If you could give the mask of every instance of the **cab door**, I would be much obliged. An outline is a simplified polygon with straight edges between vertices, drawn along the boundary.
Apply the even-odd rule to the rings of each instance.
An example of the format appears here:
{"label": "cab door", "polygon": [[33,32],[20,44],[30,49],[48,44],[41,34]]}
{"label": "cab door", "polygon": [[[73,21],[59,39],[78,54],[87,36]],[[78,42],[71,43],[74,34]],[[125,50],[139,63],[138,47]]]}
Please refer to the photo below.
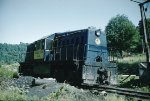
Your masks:
{"label": "cab door", "polygon": [[35,46],[34,57],[35,62],[37,59],[37,61],[45,59],[44,58],[44,54],[45,40],[43,39],[41,40],[39,40],[35,42]]}

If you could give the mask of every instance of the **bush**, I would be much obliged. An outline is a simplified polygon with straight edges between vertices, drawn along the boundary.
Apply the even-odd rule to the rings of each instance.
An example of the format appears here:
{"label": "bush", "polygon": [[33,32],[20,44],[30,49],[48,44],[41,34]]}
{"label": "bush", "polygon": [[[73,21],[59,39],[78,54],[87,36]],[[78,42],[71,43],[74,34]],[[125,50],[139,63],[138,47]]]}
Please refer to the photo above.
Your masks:
{"label": "bush", "polygon": [[18,78],[19,77],[18,70],[19,64],[17,63],[9,65],[2,65],[0,69],[0,77],[8,78],[9,79],[14,78]]}
{"label": "bush", "polygon": [[138,64],[140,63],[136,62],[134,63],[118,63],[118,73],[121,74],[129,74],[130,76],[130,74],[134,75],[138,75]]}
{"label": "bush", "polygon": [[18,72],[14,72],[13,74],[13,78],[19,78],[19,73]]}
{"label": "bush", "polygon": [[5,68],[0,68],[0,76],[6,78],[10,78],[8,79],[13,78],[13,76],[14,72],[12,71],[10,71]]}
{"label": "bush", "polygon": [[139,55],[134,55],[126,57],[122,58],[124,59],[119,59],[118,62],[118,70],[119,74],[127,74],[138,75],[138,66],[139,68],[138,64],[141,62],[145,62],[146,61],[146,57],[145,54],[137,54]]}

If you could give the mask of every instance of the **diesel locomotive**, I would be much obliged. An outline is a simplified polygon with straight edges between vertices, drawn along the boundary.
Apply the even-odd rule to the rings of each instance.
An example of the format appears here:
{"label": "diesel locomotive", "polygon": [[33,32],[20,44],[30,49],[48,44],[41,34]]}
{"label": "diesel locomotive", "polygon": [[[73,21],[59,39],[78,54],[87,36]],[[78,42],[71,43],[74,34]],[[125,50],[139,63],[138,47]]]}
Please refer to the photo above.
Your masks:
{"label": "diesel locomotive", "polygon": [[106,38],[106,34],[99,29],[97,29],[93,27],[88,27],[90,28],[78,30],[59,33],[55,33],[48,36],[42,38],[32,43],[27,46],[27,50],[25,60],[24,62],[20,62],[19,72],[23,75],[28,75],[36,77],[40,77],[42,78],[49,77],[56,78],[57,81],[62,82],[67,81],[71,83],[86,84],[94,85],[97,84],[110,84],[112,85],[117,83],[117,67],[116,63],[109,61],[109,57]]}

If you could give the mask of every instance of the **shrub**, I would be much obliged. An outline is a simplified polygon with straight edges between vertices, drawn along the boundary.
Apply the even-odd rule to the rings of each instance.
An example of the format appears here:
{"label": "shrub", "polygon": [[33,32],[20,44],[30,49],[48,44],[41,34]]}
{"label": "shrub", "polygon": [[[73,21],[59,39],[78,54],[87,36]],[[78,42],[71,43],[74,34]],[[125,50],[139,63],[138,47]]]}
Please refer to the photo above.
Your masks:
{"label": "shrub", "polygon": [[11,71],[10,71],[5,68],[0,68],[0,76],[6,78],[13,78],[13,73],[15,72]]}
{"label": "shrub", "polygon": [[141,62],[145,62],[146,61],[146,57],[145,54],[137,54],[139,55],[134,55],[126,57],[122,59],[119,59],[118,62],[118,73],[121,74],[127,74],[138,75],[138,66],[139,68],[138,64]]}
{"label": "shrub", "polygon": [[14,72],[13,74],[13,78],[19,78],[19,73],[18,72]]}
{"label": "shrub", "polygon": [[17,72],[19,64],[12,64],[10,65],[2,65],[0,69],[0,77],[2,77],[10,79],[14,77],[16,78],[19,77],[18,70]]}

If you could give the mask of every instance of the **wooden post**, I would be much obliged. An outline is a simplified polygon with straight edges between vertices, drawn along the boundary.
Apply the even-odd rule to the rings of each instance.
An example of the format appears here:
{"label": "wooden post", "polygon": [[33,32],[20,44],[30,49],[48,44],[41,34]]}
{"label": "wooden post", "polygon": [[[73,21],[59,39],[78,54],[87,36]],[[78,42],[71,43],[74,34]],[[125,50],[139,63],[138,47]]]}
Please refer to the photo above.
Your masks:
{"label": "wooden post", "polygon": [[145,45],[146,58],[147,62],[146,60],[147,64],[147,72],[146,70],[147,74],[147,80],[144,81],[148,81],[147,82],[150,87],[150,51],[149,44],[147,36],[146,25],[145,23],[146,19],[144,11],[144,6],[145,4],[150,2],[150,0],[148,0],[142,3],[137,1],[131,0],[132,1],[138,3],[140,7],[141,16],[143,28],[143,35],[144,37],[143,38]]}
{"label": "wooden post", "polygon": [[150,51],[148,39],[147,34],[145,21],[146,21],[144,10],[144,4],[148,3],[149,1],[150,3],[150,0],[148,0],[144,2],[139,4],[140,8],[142,22],[143,28],[143,32],[144,36],[143,39],[144,37],[145,49],[146,53],[147,65],[147,77],[148,81],[147,79],[149,87],[150,85]]}

